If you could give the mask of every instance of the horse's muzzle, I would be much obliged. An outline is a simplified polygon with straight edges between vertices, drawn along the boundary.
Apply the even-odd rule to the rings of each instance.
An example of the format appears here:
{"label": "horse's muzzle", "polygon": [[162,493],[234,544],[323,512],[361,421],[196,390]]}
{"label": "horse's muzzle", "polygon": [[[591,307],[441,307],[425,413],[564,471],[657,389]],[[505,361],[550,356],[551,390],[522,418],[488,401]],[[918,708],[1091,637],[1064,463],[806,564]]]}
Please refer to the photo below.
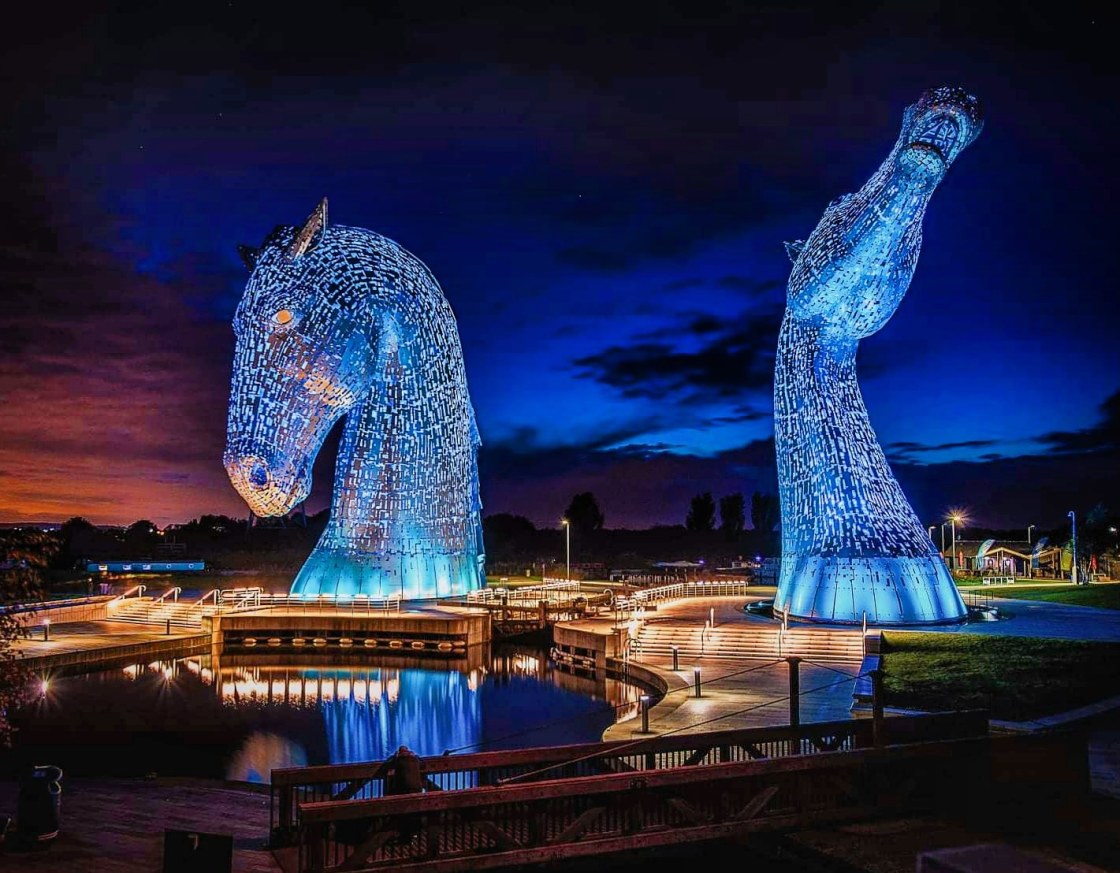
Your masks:
{"label": "horse's muzzle", "polygon": [[232,484],[256,516],[271,517],[284,515],[307,497],[310,490],[310,477],[299,472],[289,464],[273,462],[262,454],[240,454],[227,452],[223,462]]}

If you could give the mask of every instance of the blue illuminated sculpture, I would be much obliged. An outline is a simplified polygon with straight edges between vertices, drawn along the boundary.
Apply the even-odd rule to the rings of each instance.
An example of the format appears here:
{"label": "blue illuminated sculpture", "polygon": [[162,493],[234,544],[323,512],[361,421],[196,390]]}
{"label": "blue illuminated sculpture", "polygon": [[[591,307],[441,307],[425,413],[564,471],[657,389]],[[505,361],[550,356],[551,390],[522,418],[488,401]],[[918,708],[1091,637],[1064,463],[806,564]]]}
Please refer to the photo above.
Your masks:
{"label": "blue illuminated sculpture", "polygon": [[922,221],[929,199],[955,158],[979,135],[983,122],[979,100],[959,88],[939,88],[927,92],[905,112],[899,140],[878,170],[857,194],[842,196],[830,205],[808,240],[786,244],[794,263],[787,290],[787,307],[780,333],[775,372],[775,432],[781,505],[782,559],[775,611],[790,618],[842,623],[915,624],[958,621],[967,613],[947,568],[898,485],[872,429],[856,378],[856,352],[859,341],[882,328],[900,304],[914,273],[922,238]]}
{"label": "blue illuminated sculpture", "polygon": [[241,254],[252,273],[234,319],[236,342],[224,464],[234,486],[257,516],[282,516],[309,495],[313,460],[334,422],[346,416],[336,467],[332,507],[326,530],[292,584],[293,594],[426,598],[463,594],[485,584],[477,463],[478,436],[455,318],[435,278],[419,260],[388,239],[363,229],[328,225],[324,199],[301,228],[278,226],[259,250],[241,247]]}

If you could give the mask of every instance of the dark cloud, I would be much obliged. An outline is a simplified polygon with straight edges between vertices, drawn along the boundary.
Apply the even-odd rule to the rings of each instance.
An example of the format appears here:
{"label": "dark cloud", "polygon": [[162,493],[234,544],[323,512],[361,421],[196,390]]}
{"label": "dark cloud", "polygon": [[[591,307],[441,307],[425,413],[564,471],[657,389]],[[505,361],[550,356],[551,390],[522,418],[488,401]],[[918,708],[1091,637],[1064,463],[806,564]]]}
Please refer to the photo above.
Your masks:
{"label": "dark cloud", "polygon": [[1038,437],[1038,441],[1048,446],[1050,451],[1057,454],[1078,453],[1087,453],[1120,449],[1120,391],[1116,391],[1103,402],[1100,407],[1101,421],[1093,426],[1076,431],[1057,431],[1048,433]]}
{"label": "dark cloud", "polygon": [[762,420],[768,418],[772,418],[773,414],[772,409],[762,409],[741,405],[734,408],[729,415],[719,416],[712,419],[712,423],[723,424],[735,424]]}
{"label": "dark cloud", "polygon": [[762,296],[778,289],[783,289],[785,285],[784,280],[776,279],[760,279],[756,277],[733,275],[727,275],[718,279],[715,283],[716,287],[746,292],[755,296]]}
{"label": "dark cloud", "polygon": [[885,448],[888,455],[892,460],[912,461],[914,455],[958,449],[965,449],[984,448],[996,445],[1002,441],[991,439],[975,439],[934,444],[927,444],[910,441],[900,441],[889,444]]}
{"label": "dark cloud", "polygon": [[683,332],[704,337],[706,344],[697,350],[685,351],[669,341],[648,341],[610,347],[598,353],[574,360],[579,377],[591,379],[616,389],[625,397],[644,397],[661,400],[672,397],[680,402],[701,402],[715,398],[734,398],[772,384],[774,355],[781,312],[772,309],[742,314],[732,325],[717,332],[708,320],[699,318],[685,324]]}

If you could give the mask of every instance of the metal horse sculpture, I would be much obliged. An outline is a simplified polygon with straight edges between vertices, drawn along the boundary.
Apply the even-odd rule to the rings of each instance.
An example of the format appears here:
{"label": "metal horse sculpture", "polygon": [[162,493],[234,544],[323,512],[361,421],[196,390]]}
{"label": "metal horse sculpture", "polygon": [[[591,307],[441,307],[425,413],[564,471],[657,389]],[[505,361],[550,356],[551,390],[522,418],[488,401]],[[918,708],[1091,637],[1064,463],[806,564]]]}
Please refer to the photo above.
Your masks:
{"label": "metal horse sculpture", "polygon": [[774,394],[776,443],[782,520],[782,559],[775,611],[788,617],[827,622],[898,624],[950,622],[962,619],[967,612],[947,568],[898,485],[872,429],[855,375],[857,343],[881,329],[898,307],[911,282],[921,245],[923,217],[930,197],[955,159],[979,135],[983,122],[979,100],[959,88],[940,88],[928,91],[905,112],[899,140],[876,173],[856,194],[843,196],[830,205],[808,240],[786,244],[793,262],[777,353]]}
{"label": "metal horse sculpture", "polygon": [[302,227],[278,226],[259,249],[239,248],[252,273],[234,319],[236,341],[224,465],[234,486],[257,516],[281,516],[308,497],[314,458],[335,421],[347,416],[338,454],[330,519],[318,543],[292,584],[293,594],[426,598],[463,594],[485,584],[477,466],[478,434],[454,315],[435,278],[419,260],[388,239],[363,229],[328,225],[325,198]]}

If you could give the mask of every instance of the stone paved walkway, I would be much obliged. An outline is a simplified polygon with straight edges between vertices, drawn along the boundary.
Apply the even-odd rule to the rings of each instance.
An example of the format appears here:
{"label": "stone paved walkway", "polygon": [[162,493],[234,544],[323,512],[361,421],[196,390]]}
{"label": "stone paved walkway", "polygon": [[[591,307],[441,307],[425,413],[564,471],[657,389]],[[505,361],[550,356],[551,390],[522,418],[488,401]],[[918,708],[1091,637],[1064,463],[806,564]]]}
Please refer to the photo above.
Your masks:
{"label": "stone paved walkway", "polygon": [[[647,654],[636,660],[637,664],[657,670],[670,685],[670,691],[650,712],[650,730],[656,733],[711,731],[789,724],[789,666],[784,662],[728,660],[711,657],[679,660],[680,671],[672,671],[671,657]],[[805,661],[800,665],[801,713],[802,723],[849,719],[853,687],[859,666],[846,664],[821,664]],[[657,620],[702,627],[713,611],[717,629],[732,623],[756,623],[764,620],[743,612],[742,607],[749,598],[739,596],[685,600],[660,605],[656,613]],[[633,720],[613,725],[604,735],[605,739],[629,739],[641,726],[639,721]],[[694,667],[700,667],[701,698],[694,695]]]}

